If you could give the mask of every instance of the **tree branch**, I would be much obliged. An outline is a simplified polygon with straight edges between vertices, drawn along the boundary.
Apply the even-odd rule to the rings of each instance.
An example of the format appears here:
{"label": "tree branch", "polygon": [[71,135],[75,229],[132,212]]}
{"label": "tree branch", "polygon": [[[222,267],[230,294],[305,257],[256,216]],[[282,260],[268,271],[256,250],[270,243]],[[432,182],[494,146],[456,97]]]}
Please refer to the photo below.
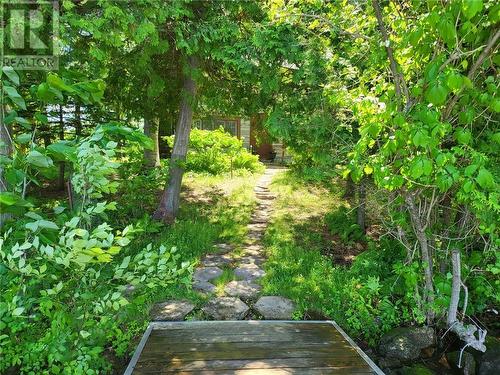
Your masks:
{"label": "tree branch", "polygon": [[[490,38],[488,42],[478,58],[469,71],[467,77],[472,81],[473,76],[480,67],[489,54],[493,49],[496,49],[498,40],[500,37],[500,29],[498,29]],[[449,102],[444,112],[443,117],[444,119],[448,119],[451,113],[453,108],[457,102],[462,89],[454,95],[454,96]]]}
{"label": "tree branch", "polygon": [[396,95],[399,101],[398,106],[399,110],[403,110],[402,109],[401,101],[403,94],[406,100],[405,107],[409,106],[410,100],[409,93],[403,76],[400,72],[398,64],[394,56],[393,50],[391,46],[387,30],[384,22],[382,12],[378,0],[372,0],[372,4],[374,9],[378,24],[380,32],[382,35],[383,42],[385,46],[390,64],[390,68],[394,78],[394,80]]}

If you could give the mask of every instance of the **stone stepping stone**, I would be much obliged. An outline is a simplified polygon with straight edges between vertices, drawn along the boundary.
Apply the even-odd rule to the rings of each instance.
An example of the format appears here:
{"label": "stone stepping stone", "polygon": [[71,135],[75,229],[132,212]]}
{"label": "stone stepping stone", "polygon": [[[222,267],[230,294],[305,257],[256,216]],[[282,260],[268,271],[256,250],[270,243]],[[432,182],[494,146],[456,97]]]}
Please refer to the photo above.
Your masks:
{"label": "stone stepping stone", "polygon": [[265,231],[267,227],[267,225],[262,223],[251,223],[247,225],[247,229],[250,231]]}
{"label": "stone stepping stone", "polygon": [[203,281],[207,281],[207,282],[218,277],[222,275],[223,271],[223,270],[218,267],[211,266],[213,267],[202,267],[198,268],[195,270],[193,278],[196,280]]}
{"label": "stone stepping stone", "polygon": [[261,286],[248,281],[239,281],[235,280],[230,282],[225,286],[224,291],[227,295],[234,297],[239,297],[245,299],[253,299],[257,297],[261,290]]}
{"label": "stone stepping stone", "polygon": [[185,316],[191,312],[196,306],[190,302],[186,300],[171,300],[162,303],[158,303],[153,306],[150,313],[152,320],[157,321],[180,321],[184,320]]}
{"label": "stone stepping stone", "polygon": [[236,277],[250,281],[259,278],[263,277],[265,275],[265,271],[255,264],[243,264],[236,268],[235,267],[234,273]]}
{"label": "stone stepping stone", "polygon": [[263,296],[255,303],[254,307],[265,319],[272,320],[290,320],[295,309],[295,304],[290,300],[286,298],[279,296]]}
{"label": "stone stepping stone", "polygon": [[234,248],[232,245],[224,243],[220,243],[222,244],[218,244],[214,245],[215,249],[216,247],[218,251],[220,253],[226,253],[231,252]]}
{"label": "stone stepping stone", "polygon": [[233,259],[230,255],[226,254],[207,254],[202,258],[201,263],[204,267],[218,267],[226,265],[232,262],[234,260]]}
{"label": "stone stepping stone", "polygon": [[243,254],[248,255],[261,255],[263,252],[263,248],[261,245],[257,244],[250,244],[252,245],[247,245],[243,250]]}
{"label": "stone stepping stone", "polygon": [[252,223],[264,224],[268,223],[270,218],[269,214],[262,212],[259,213],[259,214],[252,216]]}
{"label": "stone stepping stone", "polygon": [[263,264],[266,260],[266,258],[260,255],[246,255],[236,260],[241,264],[255,264],[259,266]]}
{"label": "stone stepping stone", "polygon": [[242,320],[245,316],[249,310],[249,307],[242,301],[238,298],[234,297],[220,297],[209,300],[202,310],[203,312],[211,318],[215,320]]}
{"label": "stone stepping stone", "polygon": [[273,200],[277,197],[276,196],[269,194],[256,193],[256,195],[257,199],[264,200]]}
{"label": "stone stepping stone", "polygon": [[216,286],[211,283],[207,281],[201,280],[195,280],[192,285],[193,289],[199,292],[204,293],[215,293],[216,289]]}
{"label": "stone stepping stone", "polygon": [[264,234],[261,232],[251,232],[247,233],[247,238],[248,238],[252,240],[257,240],[262,239],[262,238]]}

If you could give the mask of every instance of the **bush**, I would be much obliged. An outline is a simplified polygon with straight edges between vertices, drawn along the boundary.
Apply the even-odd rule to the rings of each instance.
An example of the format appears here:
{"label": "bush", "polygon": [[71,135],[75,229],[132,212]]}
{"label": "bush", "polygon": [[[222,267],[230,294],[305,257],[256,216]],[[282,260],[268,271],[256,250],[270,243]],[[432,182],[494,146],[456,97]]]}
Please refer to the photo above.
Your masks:
{"label": "bush", "polygon": [[0,372],[9,371],[30,374],[96,374],[106,372],[111,368],[110,356],[122,356],[128,353],[130,341],[145,327],[149,303],[158,292],[170,287],[190,284],[192,265],[173,244],[154,246],[147,243],[130,249],[130,240],[138,231],[130,225],[119,231],[106,223],[106,212],[116,210],[116,203],[99,201],[106,195],[116,192],[117,183],[109,178],[114,174],[117,143],[107,139],[105,130],[101,127],[77,145],[70,160],[73,172],[72,179],[75,201],[73,211],[59,205],[51,212],[32,204],[24,217],[19,214],[0,237]]}
{"label": "bush", "polygon": [[352,243],[358,241],[364,240],[364,235],[362,230],[359,225],[355,222],[354,211],[350,213],[346,207],[341,207],[337,210],[333,211],[325,216],[325,222],[330,232],[337,235],[341,238],[343,242],[348,243]]}
{"label": "bush", "polygon": [[[243,146],[242,141],[232,136],[221,128],[213,131],[193,129],[190,136],[190,141],[185,168],[189,171],[207,173],[216,175],[235,170],[242,169],[254,172],[263,171],[263,166],[258,160],[258,156],[250,154]],[[173,148],[174,137],[172,136],[167,138],[169,145]]]}

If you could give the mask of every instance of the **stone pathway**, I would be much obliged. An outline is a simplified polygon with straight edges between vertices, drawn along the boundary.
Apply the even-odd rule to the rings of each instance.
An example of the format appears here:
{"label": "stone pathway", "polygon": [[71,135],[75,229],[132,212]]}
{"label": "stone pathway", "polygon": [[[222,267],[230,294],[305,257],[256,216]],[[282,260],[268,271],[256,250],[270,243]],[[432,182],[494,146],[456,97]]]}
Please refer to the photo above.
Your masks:
{"label": "stone pathway", "polygon": [[[201,310],[208,319],[219,320],[240,320],[248,318],[257,318],[286,320],[291,319],[295,307],[292,301],[280,296],[261,296],[261,287],[258,280],[266,274],[263,265],[266,260],[263,247],[261,243],[272,212],[272,206],[275,196],[270,192],[268,187],[275,175],[284,169],[273,167],[268,167],[257,183],[254,189],[257,200],[257,206],[248,225],[247,238],[241,250],[236,252],[231,244],[220,244],[216,245],[213,253],[207,254],[201,259],[200,267],[195,270],[193,277],[193,289],[211,297]],[[155,305],[152,310],[151,316],[153,320],[183,320],[195,307],[188,301],[172,300]],[[223,274],[225,269],[228,274],[234,275],[234,279],[225,284],[222,290],[218,291],[215,282]],[[213,296],[217,291],[223,295]]]}

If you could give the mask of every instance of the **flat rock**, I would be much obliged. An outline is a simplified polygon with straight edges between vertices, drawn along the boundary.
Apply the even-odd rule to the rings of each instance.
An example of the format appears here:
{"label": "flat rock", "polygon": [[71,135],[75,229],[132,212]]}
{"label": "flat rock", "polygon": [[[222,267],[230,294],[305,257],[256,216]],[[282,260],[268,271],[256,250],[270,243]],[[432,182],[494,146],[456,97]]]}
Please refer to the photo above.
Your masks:
{"label": "flat rock", "polygon": [[232,245],[224,243],[220,243],[222,244],[217,244],[213,247],[217,248],[218,252],[221,253],[227,253],[233,250],[234,248]]}
{"label": "flat rock", "polygon": [[204,267],[218,267],[226,265],[232,262],[233,260],[231,256],[227,254],[207,254],[202,258],[201,263],[202,263]]}
{"label": "flat rock", "polygon": [[267,225],[262,223],[253,223],[249,224],[248,223],[247,227],[249,231],[265,231]]}
{"label": "flat rock", "polygon": [[192,284],[193,289],[199,292],[206,293],[214,293],[216,290],[216,286],[207,281],[201,280],[194,280],[193,285]]}
{"label": "flat rock", "polygon": [[292,318],[292,315],[295,309],[295,304],[290,300],[286,298],[279,296],[264,296],[257,301],[254,306],[257,311],[266,319],[273,320],[288,320]]}
{"label": "flat rock", "polygon": [[249,307],[242,301],[238,298],[234,297],[219,297],[210,300],[202,309],[204,313],[214,320],[242,320],[245,316],[249,310]]}
{"label": "flat rock", "polygon": [[218,277],[219,277],[223,272],[221,268],[212,266],[213,267],[201,267],[196,269],[194,273],[193,277],[195,280],[204,281],[209,281]]}
{"label": "flat rock", "polygon": [[408,361],[409,362],[416,360],[419,356],[422,349],[432,346],[436,340],[434,329],[427,327],[400,327],[398,328],[394,328],[383,336],[380,341],[378,350],[381,355],[387,359],[395,359],[402,362]]}
{"label": "flat rock", "polygon": [[259,266],[263,264],[266,260],[266,258],[260,255],[246,255],[236,260],[241,264],[254,264]]}
{"label": "flat rock", "polygon": [[243,249],[243,253],[247,255],[261,255],[263,252],[263,248],[261,245],[257,244],[250,244],[252,245],[248,245]]}
{"label": "flat rock", "polygon": [[277,197],[274,195],[269,193],[257,192],[256,195],[257,199],[264,200],[273,200]]}
{"label": "flat rock", "polygon": [[253,280],[264,276],[265,275],[265,271],[255,264],[243,264],[236,268],[235,267],[234,273],[236,277],[241,278],[247,280]]}
{"label": "flat rock", "polygon": [[150,313],[152,320],[159,321],[180,321],[184,320],[185,316],[191,312],[196,306],[190,302],[186,300],[171,300],[164,302],[155,304],[152,309]]}
{"label": "flat rock", "polygon": [[238,297],[246,299],[252,299],[256,297],[259,293],[262,287],[249,281],[235,281],[230,282],[226,285],[224,290],[227,295],[234,297]]}

